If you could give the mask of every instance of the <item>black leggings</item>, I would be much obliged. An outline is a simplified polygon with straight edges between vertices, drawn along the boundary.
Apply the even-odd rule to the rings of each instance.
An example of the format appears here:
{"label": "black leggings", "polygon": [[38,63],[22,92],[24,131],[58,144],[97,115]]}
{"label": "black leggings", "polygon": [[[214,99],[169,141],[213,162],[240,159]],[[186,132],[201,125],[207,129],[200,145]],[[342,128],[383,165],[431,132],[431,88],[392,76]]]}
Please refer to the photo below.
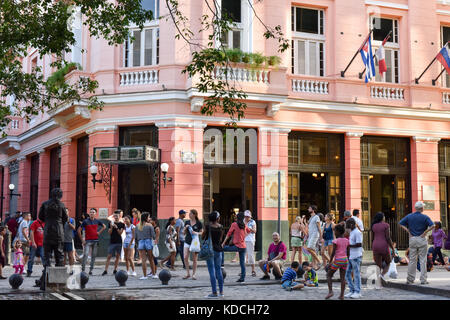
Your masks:
{"label": "black leggings", "polygon": [[437,247],[435,248],[434,249],[432,258],[433,264],[435,261],[437,256],[439,256],[440,261],[443,265],[445,264],[443,256],[442,257],[441,247]]}

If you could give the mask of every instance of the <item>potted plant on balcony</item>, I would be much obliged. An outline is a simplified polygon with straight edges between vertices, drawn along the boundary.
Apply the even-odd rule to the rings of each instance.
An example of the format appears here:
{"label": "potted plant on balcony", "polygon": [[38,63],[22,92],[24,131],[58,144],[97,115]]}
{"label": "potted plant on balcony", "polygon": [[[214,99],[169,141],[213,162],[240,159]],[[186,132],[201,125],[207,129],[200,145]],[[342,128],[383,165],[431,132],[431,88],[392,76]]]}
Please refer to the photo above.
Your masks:
{"label": "potted plant on balcony", "polygon": [[229,60],[234,63],[238,63],[242,61],[243,53],[240,49],[234,48],[236,49],[228,49],[226,50],[226,54]]}
{"label": "potted plant on balcony", "polygon": [[47,78],[47,81],[48,87],[57,90],[63,86],[65,82],[65,76],[72,71],[77,69],[80,70],[82,69],[80,65],[77,63],[73,63],[73,62],[65,65],[57,70],[51,75]]}
{"label": "potted plant on balcony", "polygon": [[266,60],[266,56],[265,58],[261,53],[253,53],[252,56],[252,66],[257,68],[261,67],[262,63],[263,65]]}
{"label": "potted plant on balcony", "polygon": [[281,58],[278,56],[271,56],[267,57],[267,62],[269,66],[273,66],[274,67],[278,66],[281,62]]}

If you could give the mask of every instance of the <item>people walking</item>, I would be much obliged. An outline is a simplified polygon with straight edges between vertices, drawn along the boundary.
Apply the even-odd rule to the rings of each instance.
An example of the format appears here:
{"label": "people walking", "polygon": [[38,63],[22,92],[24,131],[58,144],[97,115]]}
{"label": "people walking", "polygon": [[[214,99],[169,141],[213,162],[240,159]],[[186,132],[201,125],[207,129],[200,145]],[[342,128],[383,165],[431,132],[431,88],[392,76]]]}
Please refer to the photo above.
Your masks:
{"label": "people walking", "polygon": [[165,230],[166,228],[165,244],[167,248],[169,253],[168,253],[167,257],[160,261],[160,265],[162,269],[164,267],[164,263],[168,261],[170,262],[170,270],[175,271],[174,265],[175,257],[175,256],[177,252],[175,241],[176,241],[177,233],[174,226],[175,226],[176,221],[174,217],[170,217],[166,225]]}
{"label": "people walking", "polygon": [[36,255],[42,259],[44,255],[43,244],[44,231],[44,227],[45,223],[38,218],[31,224],[30,229],[30,238],[32,245],[30,251],[30,257],[28,261],[27,268],[27,277],[31,277],[34,261]]}
{"label": "people walking", "polygon": [[[136,227],[137,227],[140,221],[141,212],[136,208],[133,208],[132,211],[132,218],[131,223]],[[139,240],[135,239],[135,249],[136,247],[134,254],[134,261],[137,261],[139,264],[139,253],[137,249],[138,247],[138,241]]]}
{"label": "people walking", "polygon": [[373,256],[376,266],[377,277],[376,284],[376,289],[381,289],[380,282],[380,278],[386,281],[384,275],[388,272],[391,259],[389,248],[391,248],[393,252],[394,250],[393,244],[390,235],[390,229],[389,225],[385,221],[385,217],[383,212],[378,212],[375,216],[372,223],[371,228],[373,241],[372,244]]}
{"label": "people walking", "polygon": [[13,268],[15,269],[15,273],[23,274],[24,266],[25,265],[23,252],[22,247],[22,243],[18,238],[14,243],[14,257]]}
{"label": "people walking", "polygon": [[141,215],[140,222],[138,226],[135,230],[137,238],[139,242],[138,250],[139,250],[140,259],[142,262],[141,266],[142,266],[143,275],[140,280],[148,279],[146,262],[148,258],[150,264],[151,272],[157,279],[156,273],[152,251],[153,247],[152,241],[155,236],[154,226],[150,222],[150,214],[147,212],[143,212]]}
{"label": "people walking", "polygon": [[355,220],[356,224],[356,226],[360,232],[364,232],[364,225],[362,221],[359,217],[360,215],[360,210],[358,209],[354,209],[352,213],[353,214],[352,218]]}
{"label": "people walking", "polygon": [[3,276],[3,267],[5,266],[6,258],[6,240],[5,242],[6,229],[4,226],[0,226],[0,280],[3,280],[7,278]]}
{"label": "people walking", "polygon": [[311,254],[313,261],[312,261],[314,269],[316,270],[320,269],[321,265],[320,260],[317,254],[318,243],[321,238],[322,240],[322,235],[320,219],[318,215],[316,214],[317,208],[315,205],[310,205],[308,209],[310,216],[308,227],[308,236],[307,251]]}
{"label": "people walking", "polygon": [[[245,226],[244,217],[244,213],[238,213],[236,222],[233,222],[222,244],[223,250],[225,252],[239,252],[239,261],[241,269],[240,277],[236,282],[245,282],[246,269],[245,264],[245,257],[246,249],[245,236],[250,233],[250,229]],[[233,237],[233,244],[227,246],[225,245],[231,236]]]}
{"label": "people walking", "polygon": [[198,213],[196,209],[191,209],[189,213],[189,220],[185,222],[185,227],[184,229],[185,235],[184,252],[185,266],[187,274],[183,279],[190,279],[189,258],[191,252],[193,256],[193,272],[192,279],[196,281],[197,262],[199,249],[198,247],[198,251],[194,251],[191,247],[193,240],[199,241],[198,237],[202,234],[203,229],[203,225],[198,218]]}
{"label": "people walking", "polygon": [[[69,217],[68,221],[64,224],[64,245],[63,249],[64,253],[64,264],[65,266],[68,259],[69,263],[69,273],[72,274],[73,272],[73,267],[75,258],[74,254],[75,252],[73,243],[74,235],[75,229],[76,231],[75,221],[74,219]],[[69,210],[66,208],[67,215],[69,216]]]}
{"label": "people walking", "polygon": [[152,250],[155,267],[155,271],[150,274],[153,278],[157,278],[157,272],[159,253],[159,248],[158,246],[160,234],[160,229],[158,221],[156,217],[150,217],[150,222],[153,226],[154,227],[155,235],[152,241],[153,245],[153,249]]}
{"label": "people walking", "polygon": [[345,297],[349,297],[353,299],[357,299],[361,298],[361,276],[360,271],[363,255],[362,247],[362,243],[363,239],[361,231],[357,228],[356,219],[349,219],[346,223],[346,228],[351,230],[349,238],[349,254],[348,258],[349,262],[348,267],[346,271],[345,277],[350,290],[348,294],[345,295]]}
{"label": "people walking", "polygon": [[445,265],[445,263],[441,250],[443,246],[444,239],[448,238],[447,237],[447,236],[442,229],[442,227],[441,222],[436,221],[435,223],[435,227],[432,232],[433,246],[433,251],[432,260],[433,264],[434,264],[437,257],[439,257],[439,259],[442,265]]}
{"label": "people walking", "polygon": [[[99,240],[99,236],[107,227],[100,221],[95,218],[97,211],[95,208],[91,208],[89,212],[89,218],[84,220],[78,229],[78,236],[82,239],[83,249],[82,267],[82,271],[85,271],[86,261],[87,263],[88,254],[91,249],[91,255],[90,268],[89,275],[92,275],[95,263],[97,253],[97,249]],[[85,232],[85,238],[83,239],[81,232],[83,228]],[[100,230],[97,229],[100,227]]]}
{"label": "people walking", "polygon": [[333,217],[329,212],[325,217],[325,223],[323,233],[323,240],[324,240],[322,248],[322,255],[324,264],[325,264],[329,263],[333,248],[333,244],[332,242],[334,239],[334,229],[335,225],[333,221]]}
{"label": "people walking", "polygon": [[105,269],[101,276],[107,275],[107,273],[110,261],[114,255],[115,259],[113,274],[116,274],[120,258],[122,247],[122,234],[125,228],[124,223],[120,222],[120,211],[116,210],[113,215],[113,222],[110,222],[108,232],[110,235],[110,243],[108,249],[108,253],[105,265]]}
{"label": "people walking", "polygon": [[17,238],[22,242],[22,246],[24,261],[24,265],[26,265],[28,261],[30,253],[30,247],[31,241],[29,235],[29,221],[31,220],[31,216],[29,212],[26,212],[22,213],[22,219],[19,225],[17,233]]}
{"label": "people walking", "polygon": [[244,213],[244,220],[245,224],[250,231],[245,237],[246,250],[246,254],[247,258],[246,260],[251,267],[252,271],[252,276],[256,278],[255,263],[255,253],[254,251],[256,239],[256,233],[257,229],[256,222],[252,219],[252,215],[250,211],[246,210]]}
{"label": "people walking", "polygon": [[[219,224],[220,218],[220,214],[216,211],[214,211],[209,214],[208,219],[209,223],[205,227],[202,235],[202,239],[205,240],[211,237],[214,255],[206,261],[211,285],[212,293],[206,297],[209,298],[224,297],[223,286],[223,276],[221,266],[221,262],[223,253],[223,249],[221,245],[221,241],[223,234],[223,227]],[[218,295],[217,288],[217,282],[219,287],[219,293]]]}
{"label": "people walking", "polygon": [[[136,227],[131,222],[131,217],[127,216],[124,217],[125,231],[125,238],[123,242],[124,253],[125,257],[126,267],[128,275],[137,276],[133,259],[135,243],[135,229]],[[132,272],[129,271],[130,267],[131,267]]]}
{"label": "people walking", "polygon": [[428,284],[427,279],[427,244],[426,234],[434,228],[434,224],[428,216],[423,214],[424,206],[423,202],[417,201],[414,206],[416,211],[407,215],[407,216],[400,220],[399,225],[409,233],[409,257],[410,261],[408,268],[407,284],[412,284],[415,280],[417,259],[419,260],[421,273],[420,280],[422,284]]}
{"label": "people walking", "polygon": [[182,209],[178,212],[179,216],[175,224],[175,230],[177,234],[177,238],[176,243],[177,250],[175,258],[179,255],[181,259],[183,267],[185,270],[184,247],[185,238],[184,229],[185,225],[184,221],[187,212]]}
{"label": "people walking", "polygon": [[340,224],[335,227],[335,234],[336,238],[333,242],[333,251],[330,258],[330,263],[327,268],[327,280],[329,292],[325,299],[329,299],[333,296],[332,283],[332,278],[335,272],[339,269],[340,274],[341,290],[340,294],[339,299],[344,300],[345,284],[345,278],[346,270],[348,266],[349,246],[349,240],[344,237],[345,227]]}
{"label": "people walking", "polygon": [[294,262],[296,253],[298,253],[298,261],[300,266],[302,265],[303,257],[302,249],[305,230],[305,224],[304,226],[301,216],[296,216],[295,221],[291,226],[290,231],[291,229],[291,244],[292,250],[291,259],[291,263]]}

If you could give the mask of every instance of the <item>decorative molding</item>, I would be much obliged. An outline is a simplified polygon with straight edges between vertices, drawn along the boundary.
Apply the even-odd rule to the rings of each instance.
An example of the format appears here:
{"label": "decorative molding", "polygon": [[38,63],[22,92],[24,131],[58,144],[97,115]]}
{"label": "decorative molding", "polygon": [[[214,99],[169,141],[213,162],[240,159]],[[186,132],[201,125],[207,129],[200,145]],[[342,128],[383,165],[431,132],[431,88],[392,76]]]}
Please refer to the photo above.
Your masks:
{"label": "decorative molding", "polygon": [[435,137],[425,137],[413,136],[413,140],[417,142],[438,142],[442,139],[441,138]]}
{"label": "decorative molding", "polygon": [[92,127],[86,130],[86,133],[90,135],[91,134],[98,132],[114,131],[117,130],[117,125],[113,125],[111,126],[98,126]]}
{"label": "decorative molding", "polygon": [[159,128],[170,128],[172,127],[185,128],[203,129],[208,125],[201,122],[200,124],[198,121],[190,122],[178,122],[172,121],[174,122],[156,122],[155,125]]}
{"label": "decorative molding", "polygon": [[91,117],[91,111],[85,106],[76,106],[74,110],[74,114],[77,115],[78,115],[85,119],[90,119]]}
{"label": "decorative molding", "polygon": [[72,140],[71,138],[66,138],[62,140],[59,142],[59,145],[63,146],[64,145],[69,144],[73,141]]}
{"label": "decorative molding", "polygon": [[8,148],[11,148],[17,151],[20,151],[21,149],[20,143],[15,141],[10,141],[8,145]]}
{"label": "decorative molding", "polygon": [[436,13],[439,14],[446,15],[450,15],[450,11],[446,10],[436,10]]}
{"label": "decorative molding", "polygon": [[450,5],[450,1],[448,0],[437,0],[438,5],[439,4],[446,5]]}
{"label": "decorative molding", "polygon": [[41,154],[45,153],[46,150],[44,149],[41,149],[37,150],[38,155],[39,154]]}
{"label": "decorative molding", "polygon": [[17,160],[17,161],[21,162],[20,161],[26,160],[26,156],[20,156],[22,157],[18,157]]}
{"label": "decorative molding", "polygon": [[291,129],[289,128],[284,128],[266,127],[260,127],[257,129],[261,132],[273,132],[281,134],[287,134],[291,132]]}
{"label": "decorative molding", "polygon": [[365,134],[362,132],[346,132],[346,136],[348,137],[355,138],[360,138]]}
{"label": "decorative molding", "polygon": [[204,103],[204,98],[202,97],[193,97],[191,100],[191,112],[197,113],[195,112],[200,112],[201,109]]}
{"label": "decorative molding", "polygon": [[408,10],[409,9],[408,5],[405,5],[396,3],[380,1],[370,0],[365,0],[365,4],[368,5],[374,5],[378,6],[391,8],[398,9]]}
{"label": "decorative molding", "polygon": [[278,112],[280,109],[281,108],[281,104],[279,103],[269,103],[266,108],[266,116],[270,117],[274,117]]}

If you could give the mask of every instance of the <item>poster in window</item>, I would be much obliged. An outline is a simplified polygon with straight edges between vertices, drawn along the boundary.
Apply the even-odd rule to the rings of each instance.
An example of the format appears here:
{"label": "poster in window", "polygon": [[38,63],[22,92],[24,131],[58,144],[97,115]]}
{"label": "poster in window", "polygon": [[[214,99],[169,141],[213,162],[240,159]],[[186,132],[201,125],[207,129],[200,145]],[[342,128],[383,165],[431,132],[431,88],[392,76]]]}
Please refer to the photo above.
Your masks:
{"label": "poster in window", "polygon": [[284,170],[270,170],[266,169],[268,170],[264,170],[264,207],[272,208],[278,207],[278,171],[282,172],[281,173],[280,181],[281,189],[281,193],[280,191],[281,199],[280,204],[281,208],[286,208],[286,174]]}

